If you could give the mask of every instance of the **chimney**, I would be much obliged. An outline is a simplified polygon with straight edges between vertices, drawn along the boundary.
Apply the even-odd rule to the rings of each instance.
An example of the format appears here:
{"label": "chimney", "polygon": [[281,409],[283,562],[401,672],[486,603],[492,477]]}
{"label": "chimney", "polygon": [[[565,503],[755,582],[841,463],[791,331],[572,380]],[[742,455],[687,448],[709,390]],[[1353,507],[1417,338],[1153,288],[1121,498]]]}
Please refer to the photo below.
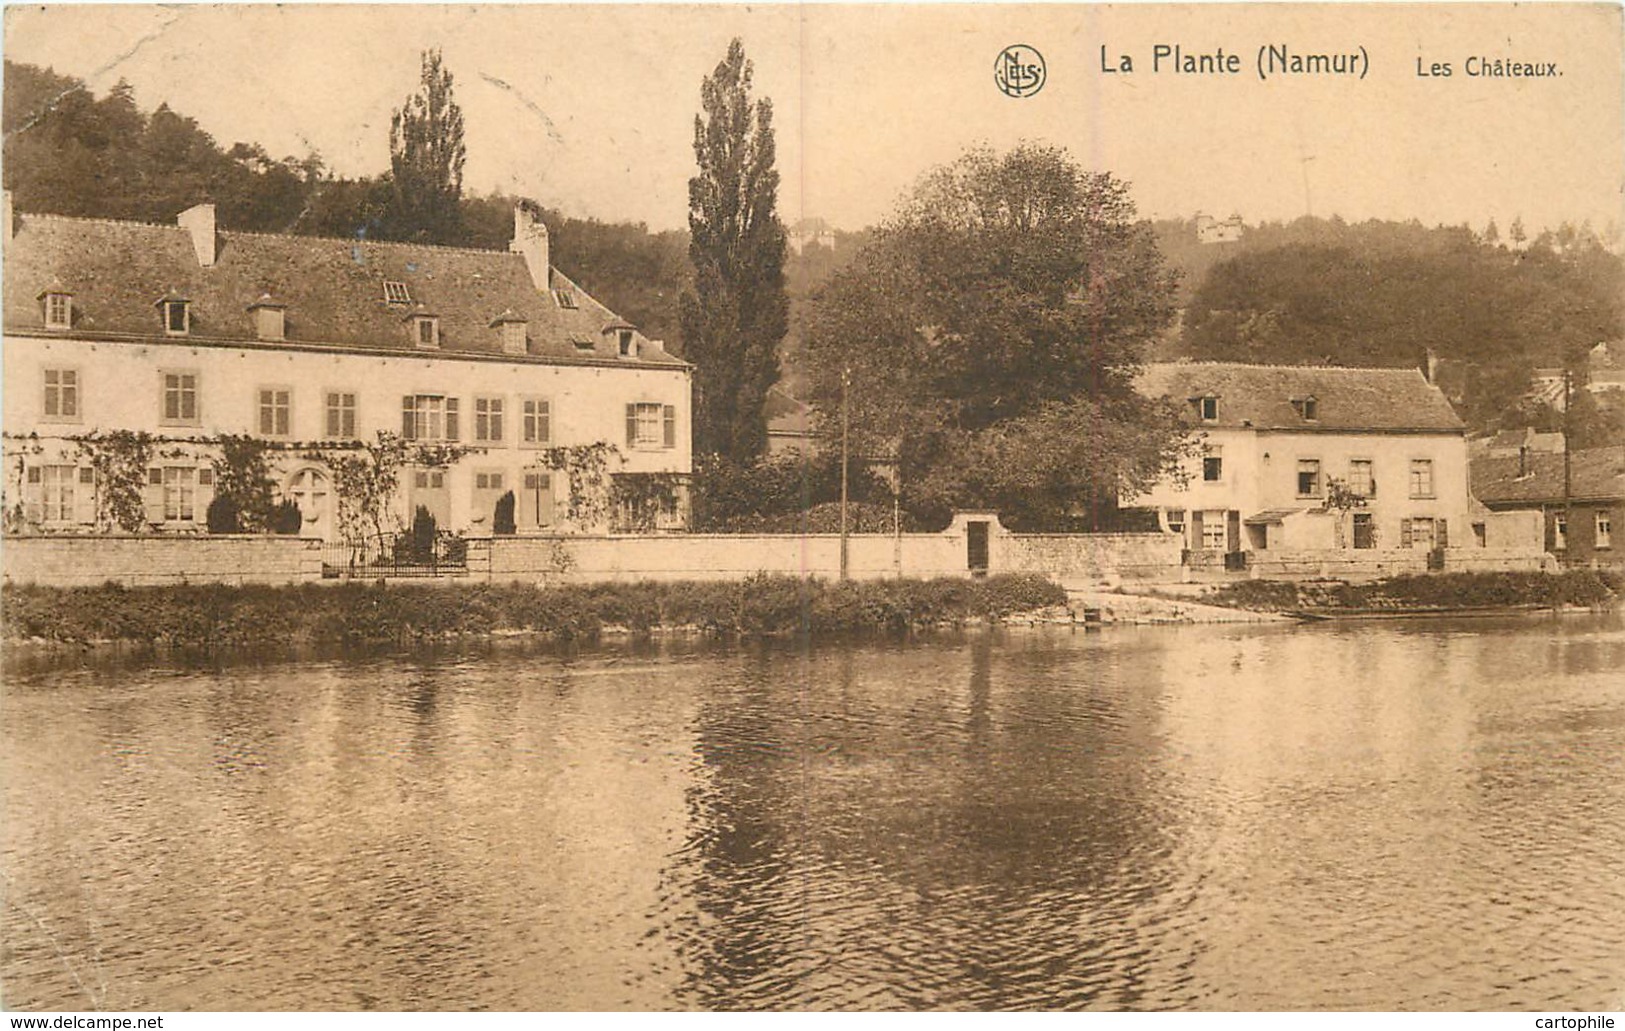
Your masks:
{"label": "chimney", "polygon": [[200,266],[207,268],[214,266],[216,259],[216,233],[215,208],[213,204],[205,203],[193,206],[177,215],[177,224],[191,234],[193,244]]}
{"label": "chimney", "polygon": [[514,235],[510,245],[510,251],[521,254],[525,260],[534,284],[538,290],[544,291],[550,288],[550,247],[548,230],[537,212],[529,204],[521,203],[514,209]]}
{"label": "chimney", "polygon": [[1421,368],[1427,383],[1436,384],[1438,368],[1438,359],[1436,353],[1430,348],[1425,348]]}
{"label": "chimney", "polygon": [[3,190],[3,213],[0,213],[0,218],[3,218],[3,223],[0,223],[0,229],[3,229],[4,239],[10,240],[14,234],[13,193],[9,190]]}

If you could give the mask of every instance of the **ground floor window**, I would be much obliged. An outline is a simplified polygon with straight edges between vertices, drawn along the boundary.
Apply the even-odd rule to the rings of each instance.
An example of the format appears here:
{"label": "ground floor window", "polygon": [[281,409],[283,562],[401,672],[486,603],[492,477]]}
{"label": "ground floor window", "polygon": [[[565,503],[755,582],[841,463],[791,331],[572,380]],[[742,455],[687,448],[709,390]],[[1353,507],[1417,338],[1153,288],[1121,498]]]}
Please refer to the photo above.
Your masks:
{"label": "ground floor window", "polygon": [[1557,551],[1566,550],[1567,542],[1568,523],[1566,513],[1557,513],[1553,519],[1553,531],[1552,550]]}
{"label": "ground floor window", "polygon": [[1417,517],[1402,520],[1401,529],[1401,547],[1429,550],[1448,547],[1447,520],[1427,517]]}
{"label": "ground floor window", "polygon": [[1611,548],[1612,521],[1610,512],[1606,510],[1598,510],[1595,514],[1594,535],[1594,547],[1599,549]]}
{"label": "ground floor window", "polygon": [[29,516],[35,521],[48,525],[58,525],[89,520],[84,517],[92,496],[94,481],[93,469],[64,465],[32,465],[28,470],[25,500]]}
{"label": "ground floor window", "polygon": [[1225,550],[1227,545],[1227,512],[1223,510],[1208,510],[1202,514],[1201,537],[1201,546],[1203,550]]}
{"label": "ground floor window", "polygon": [[149,469],[149,485],[156,496],[152,503],[150,515],[160,516],[156,521],[171,522],[193,522],[197,516],[196,499],[198,470],[192,467],[166,466]]}

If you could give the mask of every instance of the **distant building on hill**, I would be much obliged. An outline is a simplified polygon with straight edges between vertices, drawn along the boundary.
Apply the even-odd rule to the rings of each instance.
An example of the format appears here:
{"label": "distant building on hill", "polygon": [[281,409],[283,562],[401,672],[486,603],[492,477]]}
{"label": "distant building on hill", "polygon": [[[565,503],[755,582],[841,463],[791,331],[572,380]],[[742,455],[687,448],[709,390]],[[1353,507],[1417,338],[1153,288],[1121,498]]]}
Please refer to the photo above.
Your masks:
{"label": "distant building on hill", "polygon": [[1237,242],[1241,239],[1244,228],[1240,214],[1232,214],[1229,218],[1222,221],[1203,213],[1196,213],[1195,220],[1198,241],[1203,244],[1211,244]]}
{"label": "distant building on hill", "polygon": [[811,244],[833,249],[835,244],[835,231],[821,218],[804,218],[788,229],[787,240],[790,250],[799,255]]}

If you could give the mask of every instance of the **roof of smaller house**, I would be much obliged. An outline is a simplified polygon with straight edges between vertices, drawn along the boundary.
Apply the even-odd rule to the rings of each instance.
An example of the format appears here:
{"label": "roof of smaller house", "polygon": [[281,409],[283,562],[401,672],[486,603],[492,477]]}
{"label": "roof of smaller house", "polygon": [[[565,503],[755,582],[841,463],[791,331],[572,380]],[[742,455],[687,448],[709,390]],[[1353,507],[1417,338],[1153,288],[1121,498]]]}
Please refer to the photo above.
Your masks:
{"label": "roof of smaller house", "polygon": [[[1522,462],[1518,456],[1492,456],[1474,460],[1470,465],[1471,493],[1487,505],[1562,503],[1564,496],[1564,455],[1532,452]],[[1571,451],[1569,458],[1570,497],[1577,500],[1600,500],[1625,499],[1625,446]]]}
{"label": "roof of smaller house", "polygon": [[806,436],[811,433],[812,407],[778,387],[774,386],[769,389],[764,400],[763,411],[769,434]]}
{"label": "roof of smaller house", "polygon": [[[1199,420],[1192,409],[1191,421],[1205,426],[1324,432],[1463,432],[1464,425],[1440,390],[1414,368],[1359,368],[1316,366],[1295,366],[1186,361],[1145,365],[1135,383],[1142,394],[1185,402],[1211,396],[1218,399],[1216,420]],[[1314,398],[1316,419],[1307,419],[1293,403]]]}
{"label": "roof of smaller house", "polygon": [[1536,431],[1531,426],[1497,431],[1494,435],[1470,441],[1475,450],[1490,455],[1516,455],[1521,448],[1528,447],[1531,451],[1548,452],[1561,452],[1563,444],[1563,433]]}
{"label": "roof of smaller house", "polygon": [[[40,330],[38,292],[49,283],[74,295],[74,330],[89,337],[164,336],[154,304],[165,297],[189,300],[191,340],[254,343],[259,338],[249,306],[268,293],[286,310],[283,346],[309,345],[384,350],[412,350],[411,315],[438,316],[440,353],[504,356],[504,340],[492,323],[500,317],[527,322],[528,356],[559,363],[619,363],[617,343],[603,334],[621,323],[617,315],[580,290],[556,268],[549,269],[549,287],[576,293],[576,307],[562,308],[550,291],[537,289],[522,253],[406,243],[218,231],[215,264],[201,267],[188,230],[178,226],[24,213],[5,248],[4,303],[6,332]],[[650,341],[639,347],[634,363],[682,367],[685,363]],[[405,299],[388,297],[385,282],[403,286]]]}
{"label": "roof of smaller house", "polygon": [[1258,525],[1279,524],[1289,517],[1308,511],[1306,508],[1296,507],[1263,510],[1243,520],[1246,525]]}

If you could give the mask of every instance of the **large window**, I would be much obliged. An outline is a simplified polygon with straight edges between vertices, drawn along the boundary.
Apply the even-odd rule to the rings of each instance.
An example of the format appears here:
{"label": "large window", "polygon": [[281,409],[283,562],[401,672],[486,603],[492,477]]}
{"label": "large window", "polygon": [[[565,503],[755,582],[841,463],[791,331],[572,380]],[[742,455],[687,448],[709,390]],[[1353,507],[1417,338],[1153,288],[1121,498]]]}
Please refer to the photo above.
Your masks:
{"label": "large window", "polygon": [[1321,471],[1319,459],[1300,459],[1297,463],[1297,471],[1296,492],[1299,497],[1319,497],[1321,493]]}
{"label": "large window", "polygon": [[500,397],[477,397],[474,401],[474,440],[483,442],[498,443],[504,441],[504,400]]}
{"label": "large window", "polygon": [[165,522],[194,521],[196,512],[197,469],[178,465],[149,468],[149,484],[161,492],[162,517]]}
{"label": "large window", "polygon": [[1409,489],[1410,497],[1422,499],[1435,497],[1433,461],[1429,459],[1413,459],[1410,464]]}
{"label": "large window", "polygon": [[550,401],[539,398],[523,398],[521,404],[521,442],[527,446],[545,446],[551,443],[551,420]]}
{"label": "large window", "polygon": [[460,439],[458,413],[459,406],[457,398],[440,395],[405,395],[403,403],[402,436],[409,440],[430,441],[456,441]]}
{"label": "large window", "polygon": [[1610,512],[1606,510],[1599,510],[1595,512],[1594,534],[1594,547],[1598,549],[1611,548],[1612,521]]}
{"label": "large window", "polygon": [[356,435],[356,397],[355,393],[331,391],[326,394],[325,405],[325,434],[328,438],[341,439],[353,439]]}
{"label": "large window", "polygon": [[78,421],[80,417],[78,370],[55,368],[44,370],[44,417],[53,421]]}
{"label": "large window", "polygon": [[198,397],[199,377],[195,372],[167,371],[162,373],[161,422],[166,424],[195,425],[199,422],[199,401]]}
{"label": "large window", "polygon": [[1223,466],[1221,448],[1214,446],[1206,448],[1203,460],[1203,481],[1208,482],[1218,482],[1222,481]]}
{"label": "large window", "polygon": [[260,435],[285,437],[291,434],[291,392],[287,387],[261,388],[258,392],[258,426]]}
{"label": "large window", "polygon": [[1207,510],[1202,513],[1201,546],[1203,550],[1227,550],[1227,526],[1228,514],[1226,510]]}
{"label": "large window", "polygon": [[1349,465],[1348,486],[1351,492],[1357,496],[1364,497],[1373,497],[1375,493],[1373,462],[1368,459],[1352,459]]}
{"label": "large window", "polygon": [[628,404],[626,408],[626,442],[629,447],[644,449],[674,447],[676,442],[675,423],[675,406],[640,402]]}
{"label": "large window", "polygon": [[85,501],[93,487],[93,471],[88,468],[83,469],[70,465],[38,465],[29,467],[27,474],[27,498],[31,512],[41,522],[47,524],[60,524],[75,521],[78,512],[79,490],[85,490]]}

